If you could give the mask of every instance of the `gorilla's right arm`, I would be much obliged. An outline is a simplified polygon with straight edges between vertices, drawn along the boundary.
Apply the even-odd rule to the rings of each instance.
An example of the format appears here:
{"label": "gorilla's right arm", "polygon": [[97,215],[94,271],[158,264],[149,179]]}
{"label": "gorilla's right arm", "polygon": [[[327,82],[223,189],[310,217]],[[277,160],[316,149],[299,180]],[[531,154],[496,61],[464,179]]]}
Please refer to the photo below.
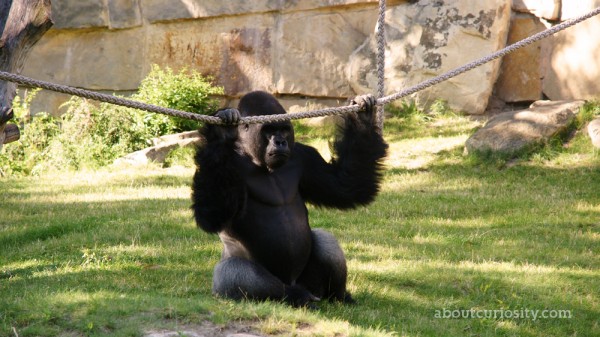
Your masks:
{"label": "gorilla's right arm", "polygon": [[375,125],[375,112],[376,100],[372,95],[357,96],[352,103],[361,106],[361,113],[345,115],[344,123],[334,144],[333,159],[328,163],[321,157],[315,149],[307,146],[299,146],[303,156],[304,171],[300,184],[300,192],[304,200],[318,206],[332,207],[340,209],[354,208],[360,205],[365,205],[373,201],[379,191],[383,176],[383,162],[386,155],[388,146],[381,135],[377,131]]}
{"label": "gorilla's right arm", "polygon": [[[196,171],[193,179],[192,206],[197,225],[207,232],[215,233],[230,225],[232,220],[244,210],[246,198],[246,191],[244,182],[238,171],[236,161],[240,157],[236,150],[236,142],[238,138],[238,131],[236,125],[211,125],[207,124],[200,131],[205,140],[205,144],[198,150],[195,157]],[[216,116],[221,118],[227,123],[235,123],[239,118],[239,112],[234,109],[217,110]]]}

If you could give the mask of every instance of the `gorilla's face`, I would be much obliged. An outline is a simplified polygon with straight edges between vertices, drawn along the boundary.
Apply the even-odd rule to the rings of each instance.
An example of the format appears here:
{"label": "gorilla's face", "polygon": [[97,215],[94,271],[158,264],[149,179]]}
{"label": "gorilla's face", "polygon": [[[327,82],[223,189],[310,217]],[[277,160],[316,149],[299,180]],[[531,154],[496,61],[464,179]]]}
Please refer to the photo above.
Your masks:
{"label": "gorilla's face", "polygon": [[294,142],[294,133],[293,128],[290,122],[279,123],[244,125],[240,131],[240,137],[246,153],[250,155],[256,164],[265,167],[270,171],[272,171],[284,165],[290,157]]}
{"label": "gorilla's face", "polygon": [[290,156],[292,147],[294,143],[294,132],[291,123],[281,123],[277,124],[269,124],[263,125],[262,130],[263,137],[266,143],[266,148],[264,156],[264,162],[269,169],[272,170],[282,166],[286,163]]}
{"label": "gorilla's face", "polygon": [[[272,171],[284,165],[290,157],[294,142],[294,133],[291,121],[274,123],[242,125],[239,126],[239,138],[244,152],[252,157],[253,162],[257,165],[264,167]],[[252,116],[282,114],[286,114],[286,111],[273,95],[260,91],[256,91],[247,94],[242,97],[238,105],[238,109],[243,117]]]}

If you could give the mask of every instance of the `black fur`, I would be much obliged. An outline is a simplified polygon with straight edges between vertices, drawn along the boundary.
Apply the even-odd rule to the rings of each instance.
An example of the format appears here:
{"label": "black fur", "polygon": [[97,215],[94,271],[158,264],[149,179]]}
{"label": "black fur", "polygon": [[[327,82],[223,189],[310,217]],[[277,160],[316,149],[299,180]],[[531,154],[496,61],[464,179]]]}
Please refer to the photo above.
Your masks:
{"label": "black fur", "polygon": [[[333,235],[324,231],[310,229],[305,201],[320,206],[347,209],[370,203],[378,193],[382,176],[382,161],[387,151],[387,145],[374,128],[374,99],[362,95],[354,100],[365,107],[362,112],[346,116],[334,146],[335,156],[331,163],[327,163],[314,148],[295,142],[291,122],[232,126],[206,125],[201,131],[207,142],[196,153],[197,170],[194,176],[192,199],[196,223],[207,232],[218,233],[224,245],[222,260],[215,268],[213,279],[213,291],[219,295],[236,299],[245,298],[283,300],[295,306],[307,305],[318,298],[353,301],[346,290],[347,271],[344,255]],[[243,96],[237,109],[220,110],[215,114],[225,121],[237,121],[240,116],[283,114],[285,110],[272,95],[264,92],[253,92]]]}

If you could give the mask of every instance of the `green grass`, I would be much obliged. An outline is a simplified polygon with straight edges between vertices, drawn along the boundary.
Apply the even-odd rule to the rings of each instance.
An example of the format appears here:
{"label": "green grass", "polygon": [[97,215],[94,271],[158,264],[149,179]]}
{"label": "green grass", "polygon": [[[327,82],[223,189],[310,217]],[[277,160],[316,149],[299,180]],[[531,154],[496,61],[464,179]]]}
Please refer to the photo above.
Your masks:
{"label": "green grass", "polygon": [[[359,303],[349,306],[321,302],[319,310],[293,309],[277,303],[236,302],[214,298],[210,293],[212,269],[221,255],[218,238],[195,229],[190,208],[191,167],[129,169],[115,168],[91,172],[48,174],[41,177],[0,178],[0,336],[88,336],[142,336],[145,331],[164,328],[179,331],[210,321],[217,325],[239,324],[252,326],[258,333],[291,336],[600,336],[600,192],[600,159],[583,133],[576,134],[569,146],[505,166],[462,155],[462,143],[477,124],[456,115],[422,120],[399,118],[387,120],[385,133],[391,147],[383,192],[371,206],[346,212],[309,207],[311,225],[333,231],[345,250],[349,268],[349,289]],[[454,319],[435,318],[442,310],[571,310],[571,319],[460,318]],[[326,137],[310,141],[326,152]]]}

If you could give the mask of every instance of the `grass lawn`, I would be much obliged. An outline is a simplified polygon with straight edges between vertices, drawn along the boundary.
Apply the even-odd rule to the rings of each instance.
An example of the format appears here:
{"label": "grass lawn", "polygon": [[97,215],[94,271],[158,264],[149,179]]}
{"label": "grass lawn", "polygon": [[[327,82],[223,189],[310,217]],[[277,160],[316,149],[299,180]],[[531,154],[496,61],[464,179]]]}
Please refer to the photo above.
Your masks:
{"label": "grass lawn", "polygon": [[[164,329],[183,332],[208,324],[218,327],[249,326],[258,334],[296,336],[600,336],[600,159],[583,133],[577,134],[568,148],[554,150],[516,162],[483,162],[462,155],[462,146],[476,123],[459,116],[416,122],[399,119],[388,120],[385,133],[391,149],[383,192],[371,206],[347,212],[309,207],[311,226],[325,228],[337,235],[346,253],[349,270],[349,288],[358,303],[352,306],[320,302],[320,310],[293,309],[278,303],[235,302],[212,297],[210,290],[213,267],[219,259],[221,247],[218,238],[195,229],[190,208],[191,167],[127,169],[106,168],[100,171],[54,174],[25,178],[0,178],[0,336],[143,336],[147,331]],[[322,148],[325,141],[317,139],[312,143]]]}

